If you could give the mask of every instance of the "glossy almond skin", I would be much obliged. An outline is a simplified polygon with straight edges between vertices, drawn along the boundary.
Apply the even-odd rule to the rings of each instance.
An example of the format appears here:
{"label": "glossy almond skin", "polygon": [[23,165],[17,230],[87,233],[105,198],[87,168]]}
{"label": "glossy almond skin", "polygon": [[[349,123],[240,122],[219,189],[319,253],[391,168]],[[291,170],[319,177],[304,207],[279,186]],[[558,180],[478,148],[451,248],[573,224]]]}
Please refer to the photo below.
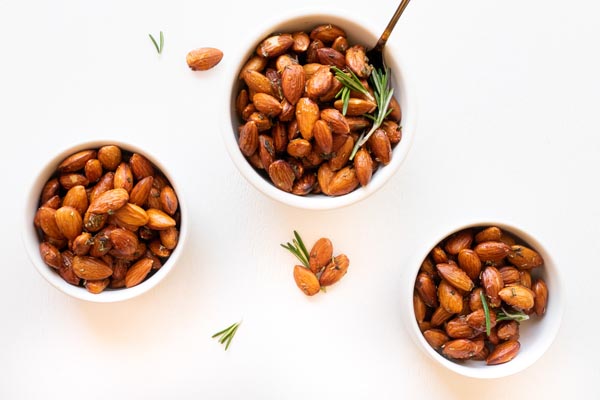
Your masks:
{"label": "glossy almond skin", "polygon": [[161,189],[160,195],[160,199],[161,209],[168,214],[172,216],[174,215],[178,208],[178,199],[176,194],[174,190],[171,186],[167,185]]}
{"label": "glossy almond skin", "polygon": [[155,169],[151,162],[147,158],[142,155],[137,153],[133,153],[129,161],[132,173],[136,180],[140,180],[146,177],[155,175]]}
{"label": "glossy almond skin", "polygon": [[253,103],[258,111],[259,111],[268,117],[276,117],[282,112],[283,108],[279,100],[272,96],[268,94],[264,93],[256,93],[253,98]]}
{"label": "glossy almond skin", "polygon": [[445,322],[451,318],[454,314],[450,313],[440,306],[435,309],[431,317],[431,324],[435,327],[440,326]]}
{"label": "glossy almond skin", "polygon": [[271,36],[263,40],[258,46],[256,52],[258,55],[267,58],[275,57],[284,53],[294,44],[294,40],[291,34],[283,33],[285,34],[280,34]]}
{"label": "glossy almond skin", "polygon": [[56,210],[55,216],[56,224],[63,236],[70,240],[74,239],[82,232],[83,224],[82,218],[80,213],[73,207],[67,206],[63,206]]}
{"label": "glossy almond skin", "polygon": [[323,270],[319,278],[319,283],[321,287],[324,287],[332,285],[338,282],[347,272],[349,265],[349,261],[348,257],[344,254],[340,254],[337,256],[327,264],[327,265]]}
{"label": "glossy almond skin", "polygon": [[[372,113],[376,108],[376,103],[367,100],[355,98],[350,98],[347,109],[346,116],[361,116],[365,114]],[[334,103],[334,108],[341,112],[343,109],[343,100],[336,100]]]}
{"label": "glossy almond skin", "polygon": [[44,262],[51,267],[57,269],[61,268],[62,262],[62,258],[60,252],[56,247],[51,244],[47,242],[41,242],[39,246],[40,254]]}
{"label": "glossy almond skin", "polygon": [[47,181],[42,190],[41,197],[41,204],[45,203],[51,198],[57,195],[60,188],[60,184],[57,178],[54,178]]}
{"label": "glossy almond skin", "polygon": [[303,175],[295,181],[292,189],[292,193],[298,195],[302,196],[311,193],[317,184],[316,174],[312,173],[307,174]]}
{"label": "glossy almond skin", "polygon": [[499,295],[500,290],[504,287],[504,283],[501,275],[499,271],[494,266],[490,266],[485,268],[481,274],[481,284],[483,288],[489,304],[492,307],[499,307],[501,303],[501,299]]}
{"label": "glossy almond skin", "polygon": [[241,128],[239,134],[238,145],[243,154],[248,157],[252,155],[257,150],[259,143],[259,135],[257,126],[255,121],[247,121]]}
{"label": "glossy almond skin", "polygon": [[332,131],[330,127],[325,120],[320,119],[315,122],[313,129],[313,136],[316,144],[320,150],[324,154],[329,154],[332,152],[333,140]]}
{"label": "glossy almond skin", "polygon": [[59,176],[59,181],[61,185],[64,189],[68,190],[73,187],[79,185],[88,186],[89,182],[85,176],[86,175],[75,173],[67,173]]}
{"label": "glossy almond skin", "polygon": [[83,215],[87,209],[89,204],[88,197],[84,186],[80,185],[77,185],[68,190],[68,191],[64,197],[62,204],[64,206],[70,206],[74,208],[78,211],[80,215]]}
{"label": "glossy almond skin", "polygon": [[93,241],[91,233],[87,232],[83,232],[74,239],[72,243],[71,248],[74,254],[79,256],[83,255],[87,255],[92,245]]}
{"label": "glossy almond skin", "polygon": [[294,183],[295,177],[294,171],[290,165],[286,161],[282,160],[278,160],[271,163],[268,169],[269,176],[274,185],[280,189],[286,192],[291,192]]}
{"label": "glossy almond skin", "polygon": [[304,32],[300,31],[301,32],[296,32],[292,33],[292,37],[294,41],[292,45],[292,50],[297,53],[301,53],[306,51],[307,50],[310,43],[310,38],[308,34]]}
{"label": "glossy almond skin", "polygon": [[92,202],[99,196],[103,193],[114,188],[113,183],[114,185],[114,172],[109,172],[104,174],[92,189],[89,195],[89,202]]}
{"label": "glossy almond skin", "polygon": [[475,344],[471,341],[467,339],[455,339],[457,340],[452,340],[445,343],[442,348],[442,354],[448,358],[457,359],[466,359],[472,357],[475,353]]}
{"label": "glossy almond skin", "polygon": [[94,199],[91,203],[88,209],[88,212],[96,214],[102,214],[116,211],[122,207],[128,202],[129,198],[129,194],[125,189],[121,188],[117,188],[115,189],[107,190]]}
{"label": "glossy almond skin", "polygon": [[498,294],[503,301],[513,307],[523,310],[527,310],[532,308],[534,304],[535,295],[533,291],[523,286],[519,285],[511,285],[504,288],[500,290]]}
{"label": "glossy almond skin", "polygon": [[332,170],[336,171],[340,170],[347,165],[355,143],[353,137],[348,135],[345,139],[341,147],[335,149],[335,156],[330,159],[329,163]]}
{"label": "glossy almond skin", "polygon": [[130,167],[128,163],[122,162],[117,168],[114,175],[113,188],[121,188],[125,189],[128,193],[132,190],[134,183],[133,178],[133,174]]}
{"label": "glossy almond skin", "polygon": [[368,185],[372,177],[373,171],[373,161],[369,153],[366,149],[362,148],[355,153],[354,161],[354,165],[356,172],[360,185],[364,187]]}
{"label": "glossy almond skin", "polygon": [[318,105],[314,101],[307,97],[302,97],[304,98],[299,99],[296,106],[296,110],[295,114],[299,129],[301,134],[304,139],[308,140],[312,139],[313,135],[313,129],[316,122],[319,118],[320,114]]}
{"label": "glossy almond skin", "polygon": [[478,287],[476,288],[470,292],[469,297],[469,307],[471,311],[476,311],[484,308],[479,294],[483,292],[483,288]]}
{"label": "glossy almond skin", "polygon": [[118,228],[111,231],[109,237],[112,244],[112,248],[110,253],[114,256],[120,257],[124,257],[132,255],[136,251],[138,244],[138,239],[137,235],[130,231],[122,228]]}
{"label": "glossy almond skin", "polygon": [[163,211],[158,209],[147,209],[146,212],[149,218],[146,226],[151,229],[157,230],[161,230],[176,226],[176,221],[170,216]]}
{"label": "glossy almond skin", "polygon": [[97,280],[104,279],[112,275],[112,269],[104,262],[95,257],[83,256],[75,256],[73,259],[72,268],[74,272],[79,278],[87,280]]}
{"label": "glossy almond skin", "polygon": [[96,232],[104,227],[108,219],[108,214],[97,214],[86,212],[83,219],[83,225],[86,230],[90,232]]}
{"label": "glossy almond skin", "polygon": [[85,165],[88,160],[96,158],[97,152],[94,150],[83,150],[71,155],[61,162],[57,168],[59,172],[64,173],[69,172],[73,172],[78,171],[83,169]]}
{"label": "glossy almond skin", "polygon": [[505,285],[509,285],[517,283],[520,283],[520,278],[521,276],[519,271],[517,268],[509,266],[505,266],[498,269],[502,277],[503,281]]}
{"label": "glossy almond skin", "polygon": [[296,63],[285,67],[281,74],[281,84],[283,95],[290,104],[295,105],[302,96],[305,88],[306,76],[304,68]]}
{"label": "glossy almond skin", "polygon": [[415,314],[415,319],[419,322],[423,322],[425,319],[427,311],[427,307],[426,305],[418,293],[415,292],[413,295],[413,310]]}
{"label": "glossy almond skin", "polygon": [[402,127],[394,121],[386,120],[380,125],[386,133],[391,144],[396,144],[400,142],[402,138]]}
{"label": "glossy almond skin", "polygon": [[114,171],[121,162],[122,160],[122,154],[121,150],[118,146],[112,145],[108,145],[102,147],[98,150],[97,157],[100,162],[104,170],[110,171]]}
{"label": "glossy almond skin", "polygon": [[243,79],[245,71],[255,71],[260,72],[264,70],[267,64],[267,58],[257,55],[250,57],[250,58],[242,68],[240,72],[239,79]]}
{"label": "glossy almond skin", "polygon": [[323,66],[316,71],[306,82],[305,92],[308,97],[315,100],[318,100],[318,98],[326,93],[330,88],[332,84],[333,79],[333,75],[329,67]]}
{"label": "glossy almond skin", "polygon": [[243,78],[250,91],[256,93],[266,93],[272,95],[274,95],[271,82],[265,75],[260,72],[252,70],[246,70],[243,74]]}
{"label": "glossy almond skin", "polygon": [[466,292],[470,291],[474,286],[473,281],[469,277],[463,270],[456,266],[448,263],[441,263],[436,265],[437,270],[440,275],[450,284],[456,288],[462,290]]}
{"label": "glossy almond skin", "polygon": [[186,62],[189,68],[194,71],[205,71],[210,69],[214,67],[222,60],[223,54],[221,50],[214,48],[208,47],[204,47],[191,50],[186,56]]}
{"label": "glossy almond skin", "polygon": [[514,339],[510,341],[504,342],[499,344],[493,349],[489,355],[486,360],[486,365],[496,365],[504,363],[510,361],[516,357],[520,349],[520,343]]}
{"label": "glossy almond skin", "polygon": [[320,272],[325,266],[331,262],[333,254],[333,246],[331,240],[327,238],[319,238],[315,243],[311,249],[309,255],[309,266],[312,272],[316,274]]}
{"label": "glossy almond skin", "polygon": [[471,338],[475,336],[478,332],[477,330],[468,325],[464,316],[460,316],[452,319],[446,323],[445,328],[446,333],[451,337],[456,339],[461,338]]}
{"label": "glossy almond skin", "polygon": [[460,268],[465,271],[472,280],[476,280],[478,278],[482,268],[482,262],[474,251],[470,249],[464,249],[460,250],[458,254],[457,261]]}
{"label": "glossy almond skin", "polygon": [[141,283],[146,277],[150,271],[153,264],[153,260],[148,258],[142,258],[142,259],[133,264],[126,272],[125,281],[125,287],[129,288],[137,285]]}
{"label": "glossy almond skin", "polygon": [[482,261],[485,262],[489,261],[494,262],[501,260],[510,254],[511,250],[510,246],[509,246],[502,242],[493,241],[489,241],[480,243],[475,246],[474,250]]}
{"label": "glossy almond skin", "polygon": [[475,242],[480,243],[488,241],[500,241],[502,236],[502,231],[500,228],[493,226],[484,229],[479,232],[475,235]]}
{"label": "glossy almond skin", "polygon": [[[483,309],[479,309],[474,311],[473,311],[467,315],[465,320],[468,325],[478,331],[482,331],[486,330],[486,324],[485,313]],[[493,327],[496,325],[496,314],[494,310],[489,310],[490,318],[490,326]]]}
{"label": "glossy almond skin", "polygon": [[152,188],[154,178],[151,175],[138,181],[133,188],[130,193],[129,198],[129,203],[142,207],[146,202]]}
{"label": "glossy almond skin", "polygon": [[438,304],[437,290],[436,286],[432,278],[427,274],[423,273],[419,273],[416,279],[415,288],[417,292],[427,306],[434,308],[438,307],[439,303]]}
{"label": "glossy almond skin", "polygon": [[445,332],[439,329],[429,329],[423,332],[423,334],[428,343],[436,350],[440,350],[444,344],[445,344],[449,341],[449,337],[445,333]]}
{"label": "glossy almond skin", "polygon": [[527,270],[539,267],[543,265],[543,260],[540,254],[534,250],[530,248],[524,246],[518,245],[513,245],[509,254],[508,255],[508,261],[515,266],[520,269]]}
{"label": "glossy almond skin", "polygon": [[499,339],[504,341],[509,340],[518,340],[520,335],[519,334],[519,322],[512,320],[510,321],[502,321],[498,324],[497,329],[497,335]]}
{"label": "glossy almond skin", "polygon": [[320,118],[326,122],[330,126],[333,133],[338,135],[342,135],[350,133],[350,127],[348,122],[345,116],[338,110],[334,108],[326,108],[321,111]]}
{"label": "glossy almond skin", "polygon": [[321,42],[325,43],[329,43],[333,42],[336,38],[340,37],[346,37],[345,31],[341,28],[335,25],[331,24],[325,24],[315,27],[310,33],[310,39],[323,41]]}
{"label": "glossy almond skin", "polygon": [[312,296],[319,292],[320,288],[319,281],[317,277],[313,272],[306,268],[297,264],[294,268],[293,273],[294,279],[298,287],[304,294],[308,296]]}
{"label": "glossy almond skin", "polygon": [[267,170],[271,164],[275,159],[275,154],[276,156],[274,145],[272,138],[266,135],[259,135],[259,146],[258,151],[263,168]]}
{"label": "glossy almond skin", "polygon": [[335,177],[335,172],[331,168],[328,163],[323,163],[319,168],[317,173],[318,183],[322,191],[327,195],[331,195],[330,186],[331,180],[332,182],[334,175]]}
{"label": "glossy almond skin", "polygon": [[531,288],[534,294],[534,310],[537,315],[541,316],[545,314],[548,300],[548,288],[544,280],[540,279],[536,279],[534,283],[532,284]]}
{"label": "glossy almond skin", "polygon": [[341,69],[345,69],[346,63],[344,55],[338,51],[330,47],[324,47],[317,49],[317,57],[319,62],[324,65],[331,66],[335,66]]}
{"label": "glossy almond skin", "polygon": [[102,165],[98,159],[91,159],[86,162],[84,169],[84,173],[86,177],[90,183],[97,182],[102,175],[103,170]]}
{"label": "glossy almond skin", "polygon": [[457,255],[461,250],[465,249],[469,249],[473,240],[473,233],[471,229],[466,229],[451,235],[447,240],[444,248],[447,253],[453,255]]}
{"label": "glossy almond skin", "polygon": [[329,191],[332,196],[339,196],[344,195],[353,191],[359,184],[354,168],[349,167],[345,167],[336,173],[332,179],[329,184]]}
{"label": "glossy almond skin", "polygon": [[98,294],[102,292],[108,286],[110,282],[110,278],[104,278],[106,279],[98,280],[87,280],[84,285],[86,289],[90,292],[94,294]]}
{"label": "glossy almond skin", "polygon": [[373,68],[368,62],[366,55],[366,51],[364,46],[360,45],[355,45],[349,48],[348,48],[345,54],[345,61],[347,66],[360,78],[368,78],[371,73]]}
{"label": "glossy almond skin", "polygon": [[293,157],[300,158],[305,157],[311,152],[312,148],[311,142],[307,140],[300,138],[290,140],[287,146],[287,153]]}
{"label": "glossy almond skin", "polygon": [[440,306],[447,310],[449,313],[456,314],[461,312],[463,307],[463,301],[462,296],[456,288],[443,279],[438,286],[438,297]]}

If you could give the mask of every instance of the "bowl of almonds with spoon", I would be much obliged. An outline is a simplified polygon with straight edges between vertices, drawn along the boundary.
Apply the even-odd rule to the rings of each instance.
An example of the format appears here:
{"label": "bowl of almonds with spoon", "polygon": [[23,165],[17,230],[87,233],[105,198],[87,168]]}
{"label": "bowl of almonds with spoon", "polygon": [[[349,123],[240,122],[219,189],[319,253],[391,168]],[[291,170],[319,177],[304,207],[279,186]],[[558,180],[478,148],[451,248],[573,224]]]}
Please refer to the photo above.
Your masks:
{"label": "bowl of almonds with spoon", "polygon": [[229,155],[240,172],[251,185],[267,196],[288,205],[306,209],[331,209],[346,206],[366,198],[385,185],[404,161],[411,146],[415,127],[415,102],[410,79],[400,59],[401,50],[391,40],[384,52],[385,66],[374,67],[366,55],[375,44],[383,28],[343,10],[313,11],[302,9],[277,18],[256,28],[255,33],[242,40],[226,75],[228,80],[222,107],[226,109],[222,132]]}

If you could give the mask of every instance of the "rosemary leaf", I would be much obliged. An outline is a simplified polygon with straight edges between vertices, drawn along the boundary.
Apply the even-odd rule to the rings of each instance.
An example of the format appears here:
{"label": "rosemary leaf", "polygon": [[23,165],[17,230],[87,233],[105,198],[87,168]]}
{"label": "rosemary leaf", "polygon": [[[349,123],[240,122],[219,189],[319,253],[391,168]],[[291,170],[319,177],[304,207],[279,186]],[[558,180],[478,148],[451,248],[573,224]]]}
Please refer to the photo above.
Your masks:
{"label": "rosemary leaf", "polygon": [[307,260],[310,258],[309,253],[306,248],[300,236],[297,231],[294,230],[294,235],[300,246],[300,248],[302,251]]}
{"label": "rosemary leaf", "polygon": [[160,37],[159,54],[161,54],[164,46],[164,35],[162,31],[160,31]]}
{"label": "rosemary leaf", "polygon": [[486,298],[485,300],[485,296],[482,291],[481,293],[480,291],[480,299],[481,299],[485,315],[486,329],[486,334],[489,336],[491,332],[491,325],[490,314],[488,304]]}
{"label": "rosemary leaf", "polygon": [[230,326],[219,332],[216,333],[211,337],[214,338],[218,336],[219,336],[228,331],[234,327],[236,323],[235,323]]}
{"label": "rosemary leaf", "polygon": [[241,321],[240,321],[233,324],[221,331],[213,335],[212,338],[220,337],[219,339],[219,343],[221,344],[225,344],[225,350],[227,350],[241,323]]}

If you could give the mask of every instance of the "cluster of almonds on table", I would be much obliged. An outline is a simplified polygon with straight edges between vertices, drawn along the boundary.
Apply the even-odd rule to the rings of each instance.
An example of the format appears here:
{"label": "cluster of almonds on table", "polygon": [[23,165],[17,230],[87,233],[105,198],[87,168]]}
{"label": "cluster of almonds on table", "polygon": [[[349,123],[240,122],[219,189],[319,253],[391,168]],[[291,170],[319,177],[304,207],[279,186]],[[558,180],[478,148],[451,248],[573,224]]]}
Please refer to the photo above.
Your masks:
{"label": "cluster of almonds on table", "polygon": [[[532,270],[543,267],[543,259],[536,251],[496,226],[481,228],[468,228],[451,235],[434,247],[423,263],[416,279],[413,300],[415,316],[426,340],[435,349],[447,358],[455,360],[484,360],[489,365],[501,364],[511,360],[519,353],[519,319],[526,319],[533,314],[541,316],[545,313],[548,297],[548,289],[543,279],[532,277]],[[487,333],[485,305],[488,305],[490,334]],[[513,318],[517,315],[524,318]]]}
{"label": "cluster of almonds on table", "polygon": [[82,285],[91,293],[100,293],[108,287],[113,289],[136,286],[149,277],[162,266],[178,243],[180,214],[177,196],[169,181],[149,160],[139,153],[129,153],[114,145],[107,145],[97,149],[83,150],[71,155],[61,162],[54,174],[44,186],[40,198],[40,205],[33,220],[40,236],[40,253],[44,262],[55,270],[66,281],[77,286]]}
{"label": "cluster of almonds on table", "polygon": [[401,108],[394,97],[388,108],[392,111],[351,161],[350,155],[361,133],[371,127],[372,121],[364,115],[374,112],[376,104],[363,94],[352,90],[346,113],[342,114],[344,101],[336,97],[344,85],[332,73],[332,66],[354,73],[372,94],[367,78],[372,71],[363,45],[349,43],[344,30],[334,25],[328,24],[315,27],[312,31],[275,34],[263,40],[240,71],[242,86],[235,101],[236,111],[242,123],[239,129],[238,145],[242,153],[256,170],[265,172],[277,188],[298,195],[321,193],[331,196],[343,195],[353,191],[360,185],[367,185],[380,164],[387,165],[392,158],[392,149],[401,139]]}

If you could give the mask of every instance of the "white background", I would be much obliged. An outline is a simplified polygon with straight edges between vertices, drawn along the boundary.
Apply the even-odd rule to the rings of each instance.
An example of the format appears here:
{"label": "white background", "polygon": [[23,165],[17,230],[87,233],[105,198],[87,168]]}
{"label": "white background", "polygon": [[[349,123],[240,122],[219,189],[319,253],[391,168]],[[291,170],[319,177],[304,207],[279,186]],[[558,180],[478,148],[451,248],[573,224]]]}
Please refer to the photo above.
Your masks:
{"label": "white background", "polygon": [[[257,21],[300,5],[318,5],[321,1],[115,1],[0,1],[0,130],[3,140],[1,163],[2,256],[0,282],[0,399],[156,399],[457,398],[599,398],[597,287],[600,226],[599,196],[600,106],[599,8],[594,1],[471,1],[413,0],[390,39],[399,46],[418,93],[418,129],[408,159],[387,186],[363,202],[337,211],[315,212],[292,209],[258,194],[232,166],[220,136],[220,119],[226,115],[215,100],[221,96],[226,77],[222,74],[240,37],[251,34]],[[165,281],[143,296],[118,304],[93,304],[72,299],[49,285],[31,266],[21,242],[23,199],[37,170],[60,150],[82,141],[117,137],[148,149],[171,167],[187,199],[192,225],[184,255]],[[514,221],[549,245],[564,275],[566,305],[563,323],[554,344],[537,363],[517,375],[489,382],[456,376],[427,358],[410,340],[402,325],[397,278],[418,243],[431,240],[436,227],[479,218]],[[324,235],[352,259],[348,275],[326,294],[307,299],[296,287],[291,276],[295,259],[278,245],[290,239],[293,228],[299,230],[309,244]],[[365,3],[329,0],[328,7],[338,6],[384,26],[397,6],[394,1],[372,0]],[[197,74],[188,69],[184,57],[190,49],[207,46],[221,48],[226,56],[212,71]],[[210,335],[241,317],[244,321],[227,353]],[[165,31],[165,51],[159,58],[147,35]]]}

